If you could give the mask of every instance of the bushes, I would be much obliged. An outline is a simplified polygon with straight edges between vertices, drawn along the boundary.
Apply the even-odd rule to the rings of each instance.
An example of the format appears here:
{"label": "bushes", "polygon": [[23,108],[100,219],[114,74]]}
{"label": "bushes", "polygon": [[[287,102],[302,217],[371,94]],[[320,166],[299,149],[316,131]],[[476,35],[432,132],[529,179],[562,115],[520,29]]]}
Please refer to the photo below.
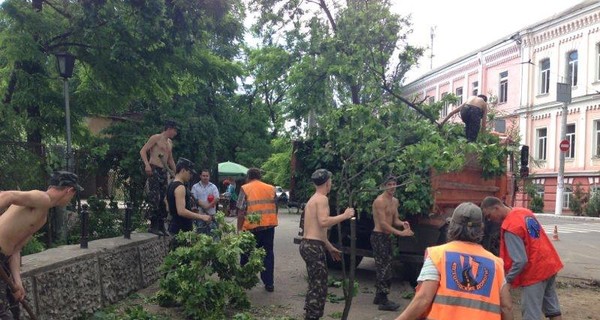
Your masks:
{"label": "bushes", "polygon": [[585,213],[587,216],[596,217],[600,217],[600,192],[596,192],[591,195],[590,199],[585,208]]}
{"label": "bushes", "polygon": [[[216,217],[219,227],[215,232],[214,237],[192,232],[181,233],[176,236],[178,247],[169,253],[160,269],[166,273],[160,283],[161,290],[157,293],[157,300],[161,306],[182,305],[185,316],[194,319],[226,319],[225,310],[245,308],[250,306],[246,293],[246,289],[250,289],[258,283],[257,273],[263,269],[264,250],[255,248],[256,243],[253,235],[248,232],[236,233],[234,227],[225,222],[223,213],[219,212]],[[249,261],[245,266],[240,266],[240,256],[243,252],[249,254]],[[214,238],[221,239],[216,242]]]}

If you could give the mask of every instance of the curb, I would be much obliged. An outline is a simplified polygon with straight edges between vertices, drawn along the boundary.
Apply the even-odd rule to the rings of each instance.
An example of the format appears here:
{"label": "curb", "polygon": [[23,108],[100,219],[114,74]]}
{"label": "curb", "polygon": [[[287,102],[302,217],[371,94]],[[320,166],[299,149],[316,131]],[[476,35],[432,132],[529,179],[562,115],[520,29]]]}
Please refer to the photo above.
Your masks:
{"label": "curb", "polygon": [[551,214],[545,213],[535,213],[536,216],[542,217],[555,218],[564,220],[581,221],[587,221],[600,222],[600,218],[596,217],[582,216],[560,215]]}

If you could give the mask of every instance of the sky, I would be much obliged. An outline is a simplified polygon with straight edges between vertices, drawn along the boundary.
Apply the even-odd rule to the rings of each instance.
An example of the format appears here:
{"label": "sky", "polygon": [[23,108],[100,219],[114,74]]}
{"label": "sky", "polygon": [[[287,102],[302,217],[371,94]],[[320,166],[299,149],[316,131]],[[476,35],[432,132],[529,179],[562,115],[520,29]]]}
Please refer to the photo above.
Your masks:
{"label": "sky", "polygon": [[[434,69],[497,40],[511,35],[521,29],[543,20],[582,2],[583,0],[510,0],[495,1],[485,0],[455,0],[451,1],[441,0],[395,0],[392,7],[393,11],[402,15],[412,14],[413,32],[408,39],[409,43],[429,48],[431,43],[430,33],[431,27],[435,26],[435,35],[433,43],[433,65]],[[409,83],[430,70],[430,50],[427,50],[419,62],[419,67],[409,72],[405,83]]]}

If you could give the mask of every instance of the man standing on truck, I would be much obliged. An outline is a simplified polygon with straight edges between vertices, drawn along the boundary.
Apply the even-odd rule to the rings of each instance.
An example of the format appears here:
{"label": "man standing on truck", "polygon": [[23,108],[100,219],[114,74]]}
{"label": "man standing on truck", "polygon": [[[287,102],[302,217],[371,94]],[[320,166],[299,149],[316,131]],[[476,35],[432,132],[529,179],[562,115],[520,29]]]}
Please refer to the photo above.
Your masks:
{"label": "man standing on truck", "polygon": [[330,216],[328,197],[327,197],[332,185],[331,178],[332,174],[328,170],[322,169],[318,169],[312,174],[311,178],[315,186],[316,190],[305,206],[304,219],[303,237],[300,243],[299,250],[302,257],[306,264],[308,280],[308,291],[306,295],[305,304],[304,308],[306,313],[305,319],[320,319],[323,315],[324,308],[327,295],[327,288],[328,272],[326,260],[327,250],[334,261],[339,261],[341,252],[328,241],[327,234],[327,229],[332,226],[354,216],[354,208],[347,208],[342,214],[334,216]]}
{"label": "man standing on truck", "polygon": [[530,209],[522,208],[511,208],[504,205],[501,200],[495,197],[486,197],[482,202],[481,207],[486,218],[497,223],[501,223],[500,248],[500,256],[504,261],[504,268],[506,272],[506,280],[514,287],[522,287],[521,301],[522,311],[522,319],[527,320],[540,320],[543,311],[545,317],[554,320],[562,320],[560,307],[555,286],[555,281],[558,271],[562,269],[563,265],[558,254],[543,228]]}
{"label": "man standing on truck", "polygon": [[[391,263],[392,261],[392,235],[403,237],[414,235],[408,222],[400,220],[398,211],[399,200],[393,196],[397,187],[397,182],[395,176],[388,176],[382,184],[383,192],[374,201],[372,207],[373,211],[374,227],[370,239],[376,266],[376,295],[372,303],[379,305],[378,309],[386,311],[396,311],[401,305],[388,300],[388,295],[390,291],[392,275]],[[399,230],[394,227],[400,227],[404,230]]]}
{"label": "man standing on truck", "polygon": [[477,138],[478,134],[481,129],[485,130],[486,125],[487,103],[487,96],[485,95],[471,96],[466,102],[448,114],[441,124],[442,125],[458,112],[460,112],[461,119],[465,124],[465,133],[466,137],[469,142],[475,142]]}
{"label": "man standing on truck", "polygon": [[448,227],[448,244],[430,247],[426,250],[424,265],[417,280],[419,283],[413,300],[396,320],[434,319],[439,320],[464,319],[513,320],[512,299],[505,277],[502,260],[483,248],[480,244],[483,238],[484,232],[483,216],[481,209],[474,204],[465,202],[459,205],[454,211]]}

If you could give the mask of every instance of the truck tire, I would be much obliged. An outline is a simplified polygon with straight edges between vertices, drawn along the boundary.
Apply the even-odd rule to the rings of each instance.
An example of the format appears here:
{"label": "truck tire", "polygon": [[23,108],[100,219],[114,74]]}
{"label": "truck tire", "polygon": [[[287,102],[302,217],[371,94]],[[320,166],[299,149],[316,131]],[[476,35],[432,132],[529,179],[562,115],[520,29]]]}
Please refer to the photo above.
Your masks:
{"label": "truck tire", "polygon": [[[340,261],[334,261],[328,253],[327,256],[327,264],[329,268],[337,270],[342,270],[342,262]],[[344,254],[344,261],[346,262],[346,266],[347,272],[349,269],[350,255],[348,254]],[[364,257],[362,256],[356,256],[355,267],[356,269]]]}

